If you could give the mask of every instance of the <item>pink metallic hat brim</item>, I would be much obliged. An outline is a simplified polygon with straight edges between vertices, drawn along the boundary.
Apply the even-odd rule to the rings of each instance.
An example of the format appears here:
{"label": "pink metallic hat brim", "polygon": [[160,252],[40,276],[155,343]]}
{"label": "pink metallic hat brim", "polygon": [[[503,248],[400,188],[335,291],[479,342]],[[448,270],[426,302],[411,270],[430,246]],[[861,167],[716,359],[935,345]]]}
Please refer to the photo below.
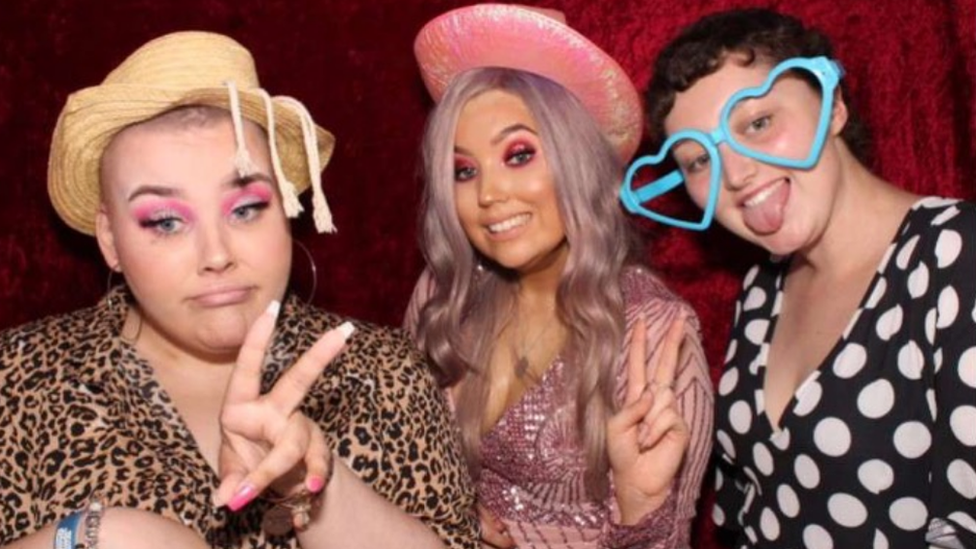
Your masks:
{"label": "pink metallic hat brim", "polygon": [[422,28],[414,43],[414,49],[424,83],[435,102],[440,100],[446,89],[457,75],[474,68],[489,67],[511,68],[536,74],[557,82],[572,92],[590,112],[624,162],[629,161],[639,145],[642,129],[642,115],[639,95],[628,75],[616,61],[592,42],[559,20],[534,9],[507,4],[479,4],[450,11],[432,20]]}

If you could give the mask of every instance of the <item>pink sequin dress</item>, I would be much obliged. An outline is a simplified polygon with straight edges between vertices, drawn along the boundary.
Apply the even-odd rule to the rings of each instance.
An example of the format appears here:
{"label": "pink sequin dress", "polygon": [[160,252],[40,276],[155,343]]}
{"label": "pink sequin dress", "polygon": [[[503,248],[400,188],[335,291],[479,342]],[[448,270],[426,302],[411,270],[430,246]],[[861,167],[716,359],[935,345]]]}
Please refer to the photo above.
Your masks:
{"label": "pink sequin dress", "polygon": [[[567,364],[557,358],[536,386],[525,393],[519,401],[506,411],[492,429],[482,438],[482,470],[478,485],[479,502],[504,521],[520,549],[592,549],[596,548],[663,549],[687,547],[697,499],[711,444],[713,396],[707,366],[697,338],[692,337],[692,345],[686,345],[683,362],[679,367],[675,387],[679,408],[692,433],[692,440],[684,463],[670,495],[664,505],[633,526],[620,526],[614,496],[599,500],[589,497],[584,488],[585,459],[573,426],[574,404],[565,395]],[[640,314],[648,321],[648,346],[656,347],[673,318],[683,311],[694,317],[689,307],[671,292],[655,277],[643,269],[630,269],[623,280],[628,329]],[[407,314],[405,326],[412,329],[423,301],[430,295],[429,279],[425,273],[420,280]],[[617,394],[621,400],[626,386],[624,363],[622,359],[618,363]],[[621,351],[621,357],[627,356],[629,339]]]}

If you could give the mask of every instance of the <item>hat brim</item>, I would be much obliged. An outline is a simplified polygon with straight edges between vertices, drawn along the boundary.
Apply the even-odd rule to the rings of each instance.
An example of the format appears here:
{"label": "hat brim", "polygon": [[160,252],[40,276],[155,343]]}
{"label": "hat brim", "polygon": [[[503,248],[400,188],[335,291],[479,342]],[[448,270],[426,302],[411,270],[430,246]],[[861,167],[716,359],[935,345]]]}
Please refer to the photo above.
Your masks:
{"label": "hat brim", "polygon": [[[101,157],[112,138],[124,128],[147,120],[180,106],[203,105],[229,109],[228,88],[205,88],[186,92],[122,85],[102,85],[78,91],[70,96],[58,120],[52,139],[48,171],[48,190],[53,206],[61,218],[72,228],[86,234],[93,235],[95,231],[95,219],[101,199],[99,186]],[[277,149],[285,176],[295,185],[297,192],[301,192],[310,186],[309,167],[305,151],[300,117],[290,108],[283,106],[280,100],[272,98]],[[269,122],[263,98],[257,93],[241,88],[239,95],[242,116],[268,130]],[[321,168],[326,166],[333,152],[335,140],[331,133],[315,124]]]}
{"label": "hat brim", "polygon": [[514,5],[498,4],[480,4],[450,11],[430,21],[419,33],[413,45],[424,83],[435,102],[440,100],[447,88],[457,75],[474,68],[491,67],[511,68],[536,74],[557,82],[574,94],[592,115],[624,162],[629,161],[638,147],[642,131],[642,114],[639,96],[630,78],[616,61],[584,36],[562,23],[542,13]]}

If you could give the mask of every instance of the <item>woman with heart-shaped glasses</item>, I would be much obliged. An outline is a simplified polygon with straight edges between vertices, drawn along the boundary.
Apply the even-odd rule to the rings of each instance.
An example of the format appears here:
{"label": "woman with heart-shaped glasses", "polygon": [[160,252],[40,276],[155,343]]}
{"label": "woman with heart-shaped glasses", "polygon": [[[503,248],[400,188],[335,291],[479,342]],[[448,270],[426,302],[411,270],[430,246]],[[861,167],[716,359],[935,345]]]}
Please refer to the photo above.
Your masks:
{"label": "woman with heart-shaped glasses", "polygon": [[[655,154],[637,159],[628,170],[620,198],[629,211],[673,226],[704,231],[714,219],[733,233],[771,252],[773,258],[750,269],[743,284],[716,404],[717,503],[712,514],[718,525],[738,531],[736,547],[976,547],[976,299],[976,205],[956,200],[914,195],[876,176],[862,164],[863,131],[850,110],[841,85],[842,72],[825,37],[793,18],[764,9],[728,11],[704,17],[683,32],[660,53],[647,97],[650,138],[661,145]],[[681,219],[656,209],[656,198],[682,185],[701,210],[701,218]],[[649,167],[659,167],[656,180],[647,176]]]}

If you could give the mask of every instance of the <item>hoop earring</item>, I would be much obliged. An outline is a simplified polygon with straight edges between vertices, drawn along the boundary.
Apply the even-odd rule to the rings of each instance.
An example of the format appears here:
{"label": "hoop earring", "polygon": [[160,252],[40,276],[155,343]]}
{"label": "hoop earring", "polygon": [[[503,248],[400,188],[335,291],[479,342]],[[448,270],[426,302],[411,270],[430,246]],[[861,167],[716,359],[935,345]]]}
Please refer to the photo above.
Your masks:
{"label": "hoop earring", "polygon": [[307,299],[306,300],[306,304],[311,304],[316,294],[318,282],[317,277],[317,267],[314,258],[306,246],[301,241],[293,239],[293,243],[302,250],[308,261],[310,266],[311,278],[311,290]]}

